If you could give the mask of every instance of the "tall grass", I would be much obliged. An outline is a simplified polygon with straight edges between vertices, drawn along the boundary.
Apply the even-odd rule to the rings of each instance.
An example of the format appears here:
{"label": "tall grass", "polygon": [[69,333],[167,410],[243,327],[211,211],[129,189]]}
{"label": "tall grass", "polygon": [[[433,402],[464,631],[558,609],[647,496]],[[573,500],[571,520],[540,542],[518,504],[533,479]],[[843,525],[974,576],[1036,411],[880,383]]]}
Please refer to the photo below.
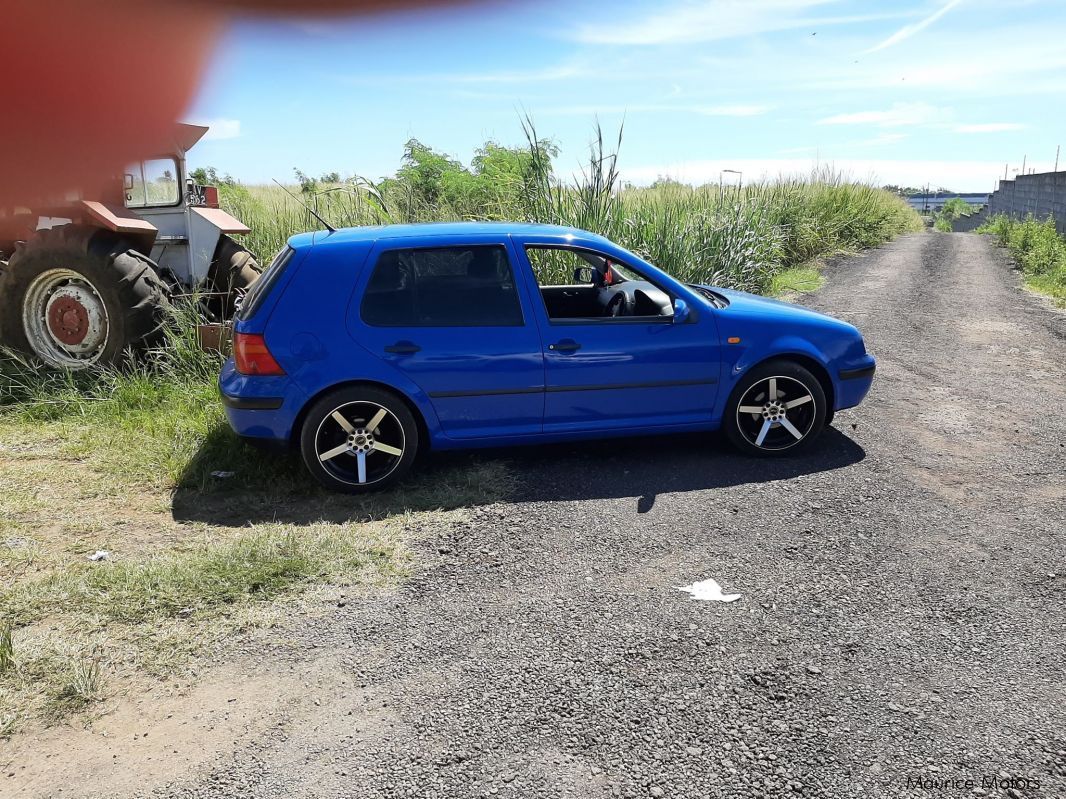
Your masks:
{"label": "tall grass", "polygon": [[1000,244],[1007,247],[1023,272],[1027,284],[1033,289],[1049,296],[1061,307],[1066,307],[1066,239],[1058,235],[1054,219],[1050,216],[1043,222],[1030,215],[1021,221],[1001,214],[990,218],[977,232],[994,234]]}
{"label": "tall grass", "polygon": [[[524,122],[526,153],[486,144],[511,156],[511,170],[502,175],[474,172],[439,155],[430,176],[400,170],[399,177],[374,184],[359,177],[336,185],[305,184],[293,189],[335,226],[428,221],[497,220],[536,222],[573,226],[604,235],[683,280],[765,292],[778,272],[819,257],[879,245],[901,233],[923,229],[919,216],[897,196],[822,168],[805,177],[756,182],[743,187],[689,186],[669,181],[647,188],[624,186],[618,162],[622,133],[610,144],[598,128],[582,170],[571,179],[562,179],[553,168],[553,150],[528,119]],[[223,204],[253,229],[247,244],[261,257],[268,257],[295,233],[319,227],[308,212],[276,186],[236,186],[222,192]]]}

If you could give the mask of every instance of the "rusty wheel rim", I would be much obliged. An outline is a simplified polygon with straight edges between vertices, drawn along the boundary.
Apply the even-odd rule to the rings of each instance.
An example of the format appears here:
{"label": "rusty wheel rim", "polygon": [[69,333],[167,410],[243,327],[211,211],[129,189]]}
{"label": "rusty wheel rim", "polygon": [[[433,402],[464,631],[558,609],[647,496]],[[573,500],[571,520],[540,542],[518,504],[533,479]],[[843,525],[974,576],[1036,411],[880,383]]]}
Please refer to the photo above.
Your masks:
{"label": "rusty wheel rim", "polygon": [[28,288],[23,308],[23,323],[28,342],[33,352],[51,365],[62,367],[81,368],[99,361],[107,344],[109,325],[107,310],[99,291],[85,276],[73,270],[60,268],[46,271],[34,279]]}

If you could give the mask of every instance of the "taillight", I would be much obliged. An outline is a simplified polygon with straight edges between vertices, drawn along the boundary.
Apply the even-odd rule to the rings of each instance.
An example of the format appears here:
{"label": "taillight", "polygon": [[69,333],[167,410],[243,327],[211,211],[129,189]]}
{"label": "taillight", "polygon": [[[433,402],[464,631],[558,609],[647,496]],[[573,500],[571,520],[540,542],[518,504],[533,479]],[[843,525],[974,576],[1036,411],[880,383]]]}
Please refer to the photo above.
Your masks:
{"label": "taillight", "polygon": [[284,375],[285,373],[269,351],[261,334],[234,333],[233,350],[235,365],[238,372],[243,375],[272,376]]}

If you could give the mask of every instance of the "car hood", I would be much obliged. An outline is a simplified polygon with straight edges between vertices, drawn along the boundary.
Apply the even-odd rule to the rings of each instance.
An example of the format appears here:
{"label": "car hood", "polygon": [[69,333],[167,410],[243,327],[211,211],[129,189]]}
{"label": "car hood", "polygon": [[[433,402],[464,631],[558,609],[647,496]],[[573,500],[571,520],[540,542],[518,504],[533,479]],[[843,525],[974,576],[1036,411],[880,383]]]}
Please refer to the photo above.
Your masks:
{"label": "car hood", "polygon": [[825,323],[829,322],[850,327],[847,323],[835,318],[796,304],[781,301],[741,291],[711,286],[702,287],[725,296],[729,301],[729,307],[720,311],[727,314],[731,312],[754,316],[770,315],[778,319],[787,317],[798,322],[804,321]]}

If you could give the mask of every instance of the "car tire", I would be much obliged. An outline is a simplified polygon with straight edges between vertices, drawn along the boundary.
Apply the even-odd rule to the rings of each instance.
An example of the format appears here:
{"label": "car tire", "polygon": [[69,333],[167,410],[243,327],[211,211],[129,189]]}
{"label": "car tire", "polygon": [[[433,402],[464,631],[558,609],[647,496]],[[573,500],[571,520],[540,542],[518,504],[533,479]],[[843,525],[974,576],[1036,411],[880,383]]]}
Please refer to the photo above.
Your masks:
{"label": "car tire", "polygon": [[350,494],[360,494],[384,489],[397,483],[410,471],[420,448],[420,432],[414,416],[404,400],[392,392],[369,386],[349,386],[329,393],[315,402],[306,415],[300,433],[300,446],[303,459],[312,476],[327,489]]}
{"label": "car tire", "polygon": [[799,453],[809,447],[826,426],[827,404],[824,391],[818,379],[808,370],[795,362],[778,359],[761,364],[746,374],[735,387],[725,407],[722,425],[724,433],[733,445],[746,454],[764,457],[777,457]]}

